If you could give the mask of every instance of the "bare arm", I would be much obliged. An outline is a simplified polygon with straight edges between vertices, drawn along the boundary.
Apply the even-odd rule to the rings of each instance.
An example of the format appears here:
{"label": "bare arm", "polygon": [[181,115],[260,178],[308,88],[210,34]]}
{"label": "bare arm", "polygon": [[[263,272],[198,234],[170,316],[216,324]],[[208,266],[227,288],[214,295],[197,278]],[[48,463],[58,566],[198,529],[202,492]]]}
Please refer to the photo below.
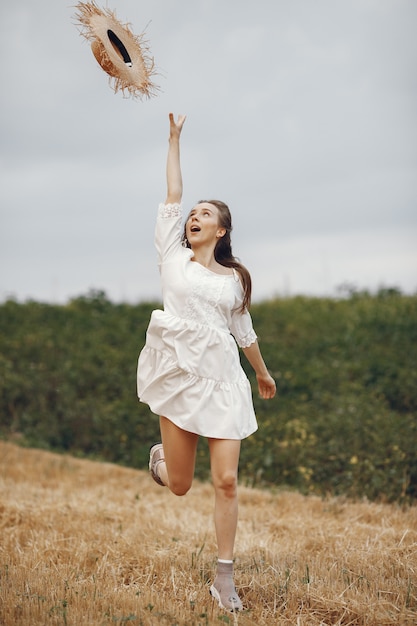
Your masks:
{"label": "bare arm", "polygon": [[167,194],[165,203],[177,203],[181,202],[183,188],[180,161],[180,136],[183,125],[185,121],[185,116],[178,116],[177,122],[175,122],[173,114],[169,113],[170,128],[169,145],[166,170],[167,182]]}
{"label": "bare arm", "polygon": [[274,380],[268,371],[265,364],[257,340],[248,347],[242,349],[245,355],[255,372],[258,384],[259,394],[264,399],[270,399],[274,397],[276,392],[276,385]]}

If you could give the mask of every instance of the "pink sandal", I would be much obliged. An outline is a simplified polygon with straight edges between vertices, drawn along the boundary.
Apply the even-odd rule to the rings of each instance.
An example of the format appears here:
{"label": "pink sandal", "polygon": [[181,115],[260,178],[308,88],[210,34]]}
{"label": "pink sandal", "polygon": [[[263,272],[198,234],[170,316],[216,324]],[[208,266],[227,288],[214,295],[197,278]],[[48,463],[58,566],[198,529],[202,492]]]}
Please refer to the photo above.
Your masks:
{"label": "pink sandal", "polygon": [[151,476],[155,482],[161,486],[165,486],[158,474],[157,469],[160,463],[164,462],[164,454],[163,447],[162,443],[157,443],[152,446],[150,450],[149,469]]}

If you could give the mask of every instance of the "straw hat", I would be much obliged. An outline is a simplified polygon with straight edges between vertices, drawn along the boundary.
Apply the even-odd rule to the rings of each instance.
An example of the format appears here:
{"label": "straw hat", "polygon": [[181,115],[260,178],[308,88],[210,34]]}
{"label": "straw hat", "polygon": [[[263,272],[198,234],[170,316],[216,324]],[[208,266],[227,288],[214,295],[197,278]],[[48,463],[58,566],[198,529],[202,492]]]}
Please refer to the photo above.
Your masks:
{"label": "straw hat", "polygon": [[80,1],[76,7],[78,11],[75,16],[79,24],[82,28],[81,35],[91,42],[92,51],[97,61],[110,78],[109,81],[115,92],[121,90],[134,98],[151,97],[159,89],[151,82],[151,78],[155,73],[153,58],[148,56],[149,50],[143,38],[143,33],[138,36],[134,35],[127,24],[121,24],[116,17],[115,13],[108,9],[101,9],[93,2],[85,3]]}

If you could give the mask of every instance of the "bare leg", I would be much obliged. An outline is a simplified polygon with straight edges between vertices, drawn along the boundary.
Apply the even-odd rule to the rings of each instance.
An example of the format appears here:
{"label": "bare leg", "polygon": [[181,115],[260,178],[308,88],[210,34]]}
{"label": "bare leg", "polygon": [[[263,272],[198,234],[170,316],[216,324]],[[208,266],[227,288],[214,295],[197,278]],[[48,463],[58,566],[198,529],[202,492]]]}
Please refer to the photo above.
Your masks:
{"label": "bare leg", "polygon": [[234,544],[236,532],[238,515],[238,503],[237,488],[238,466],[241,442],[237,440],[209,439],[212,480],[215,492],[215,504],[214,517],[218,549],[218,555],[220,559],[229,560],[233,559]]}
{"label": "bare leg", "polygon": [[160,416],[160,425],[165,461],[158,465],[158,473],[163,483],[176,495],[185,495],[191,487],[194,475],[198,435],[182,430],[165,417]]}
{"label": "bare leg", "polygon": [[233,578],[233,556],[238,514],[237,480],[240,449],[240,441],[230,440],[209,439],[212,478],[215,491],[215,509],[214,516],[218,548],[219,561],[217,567],[216,576],[210,590],[211,595],[218,601],[220,607],[230,611],[238,611],[242,609],[242,603],[236,591]]}

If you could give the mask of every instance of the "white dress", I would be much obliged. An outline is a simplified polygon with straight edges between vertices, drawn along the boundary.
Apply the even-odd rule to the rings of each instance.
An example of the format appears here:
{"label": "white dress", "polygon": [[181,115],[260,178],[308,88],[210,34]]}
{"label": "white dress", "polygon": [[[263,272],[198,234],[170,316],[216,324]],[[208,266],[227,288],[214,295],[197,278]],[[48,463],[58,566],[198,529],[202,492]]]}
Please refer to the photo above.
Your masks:
{"label": "white dress", "polygon": [[178,204],[160,204],[159,208],[155,236],[161,279],[164,310],[153,310],[146,335],[146,343],[138,358],[137,385],[138,397],[156,414],[164,416],[182,429],[205,437],[242,440],[257,429],[250,384],[241,366],[237,345],[247,347],[257,339],[249,312],[240,312],[244,293],[237,271],[226,275],[214,273],[192,259],[193,252],[181,244],[182,226],[182,207]]}

